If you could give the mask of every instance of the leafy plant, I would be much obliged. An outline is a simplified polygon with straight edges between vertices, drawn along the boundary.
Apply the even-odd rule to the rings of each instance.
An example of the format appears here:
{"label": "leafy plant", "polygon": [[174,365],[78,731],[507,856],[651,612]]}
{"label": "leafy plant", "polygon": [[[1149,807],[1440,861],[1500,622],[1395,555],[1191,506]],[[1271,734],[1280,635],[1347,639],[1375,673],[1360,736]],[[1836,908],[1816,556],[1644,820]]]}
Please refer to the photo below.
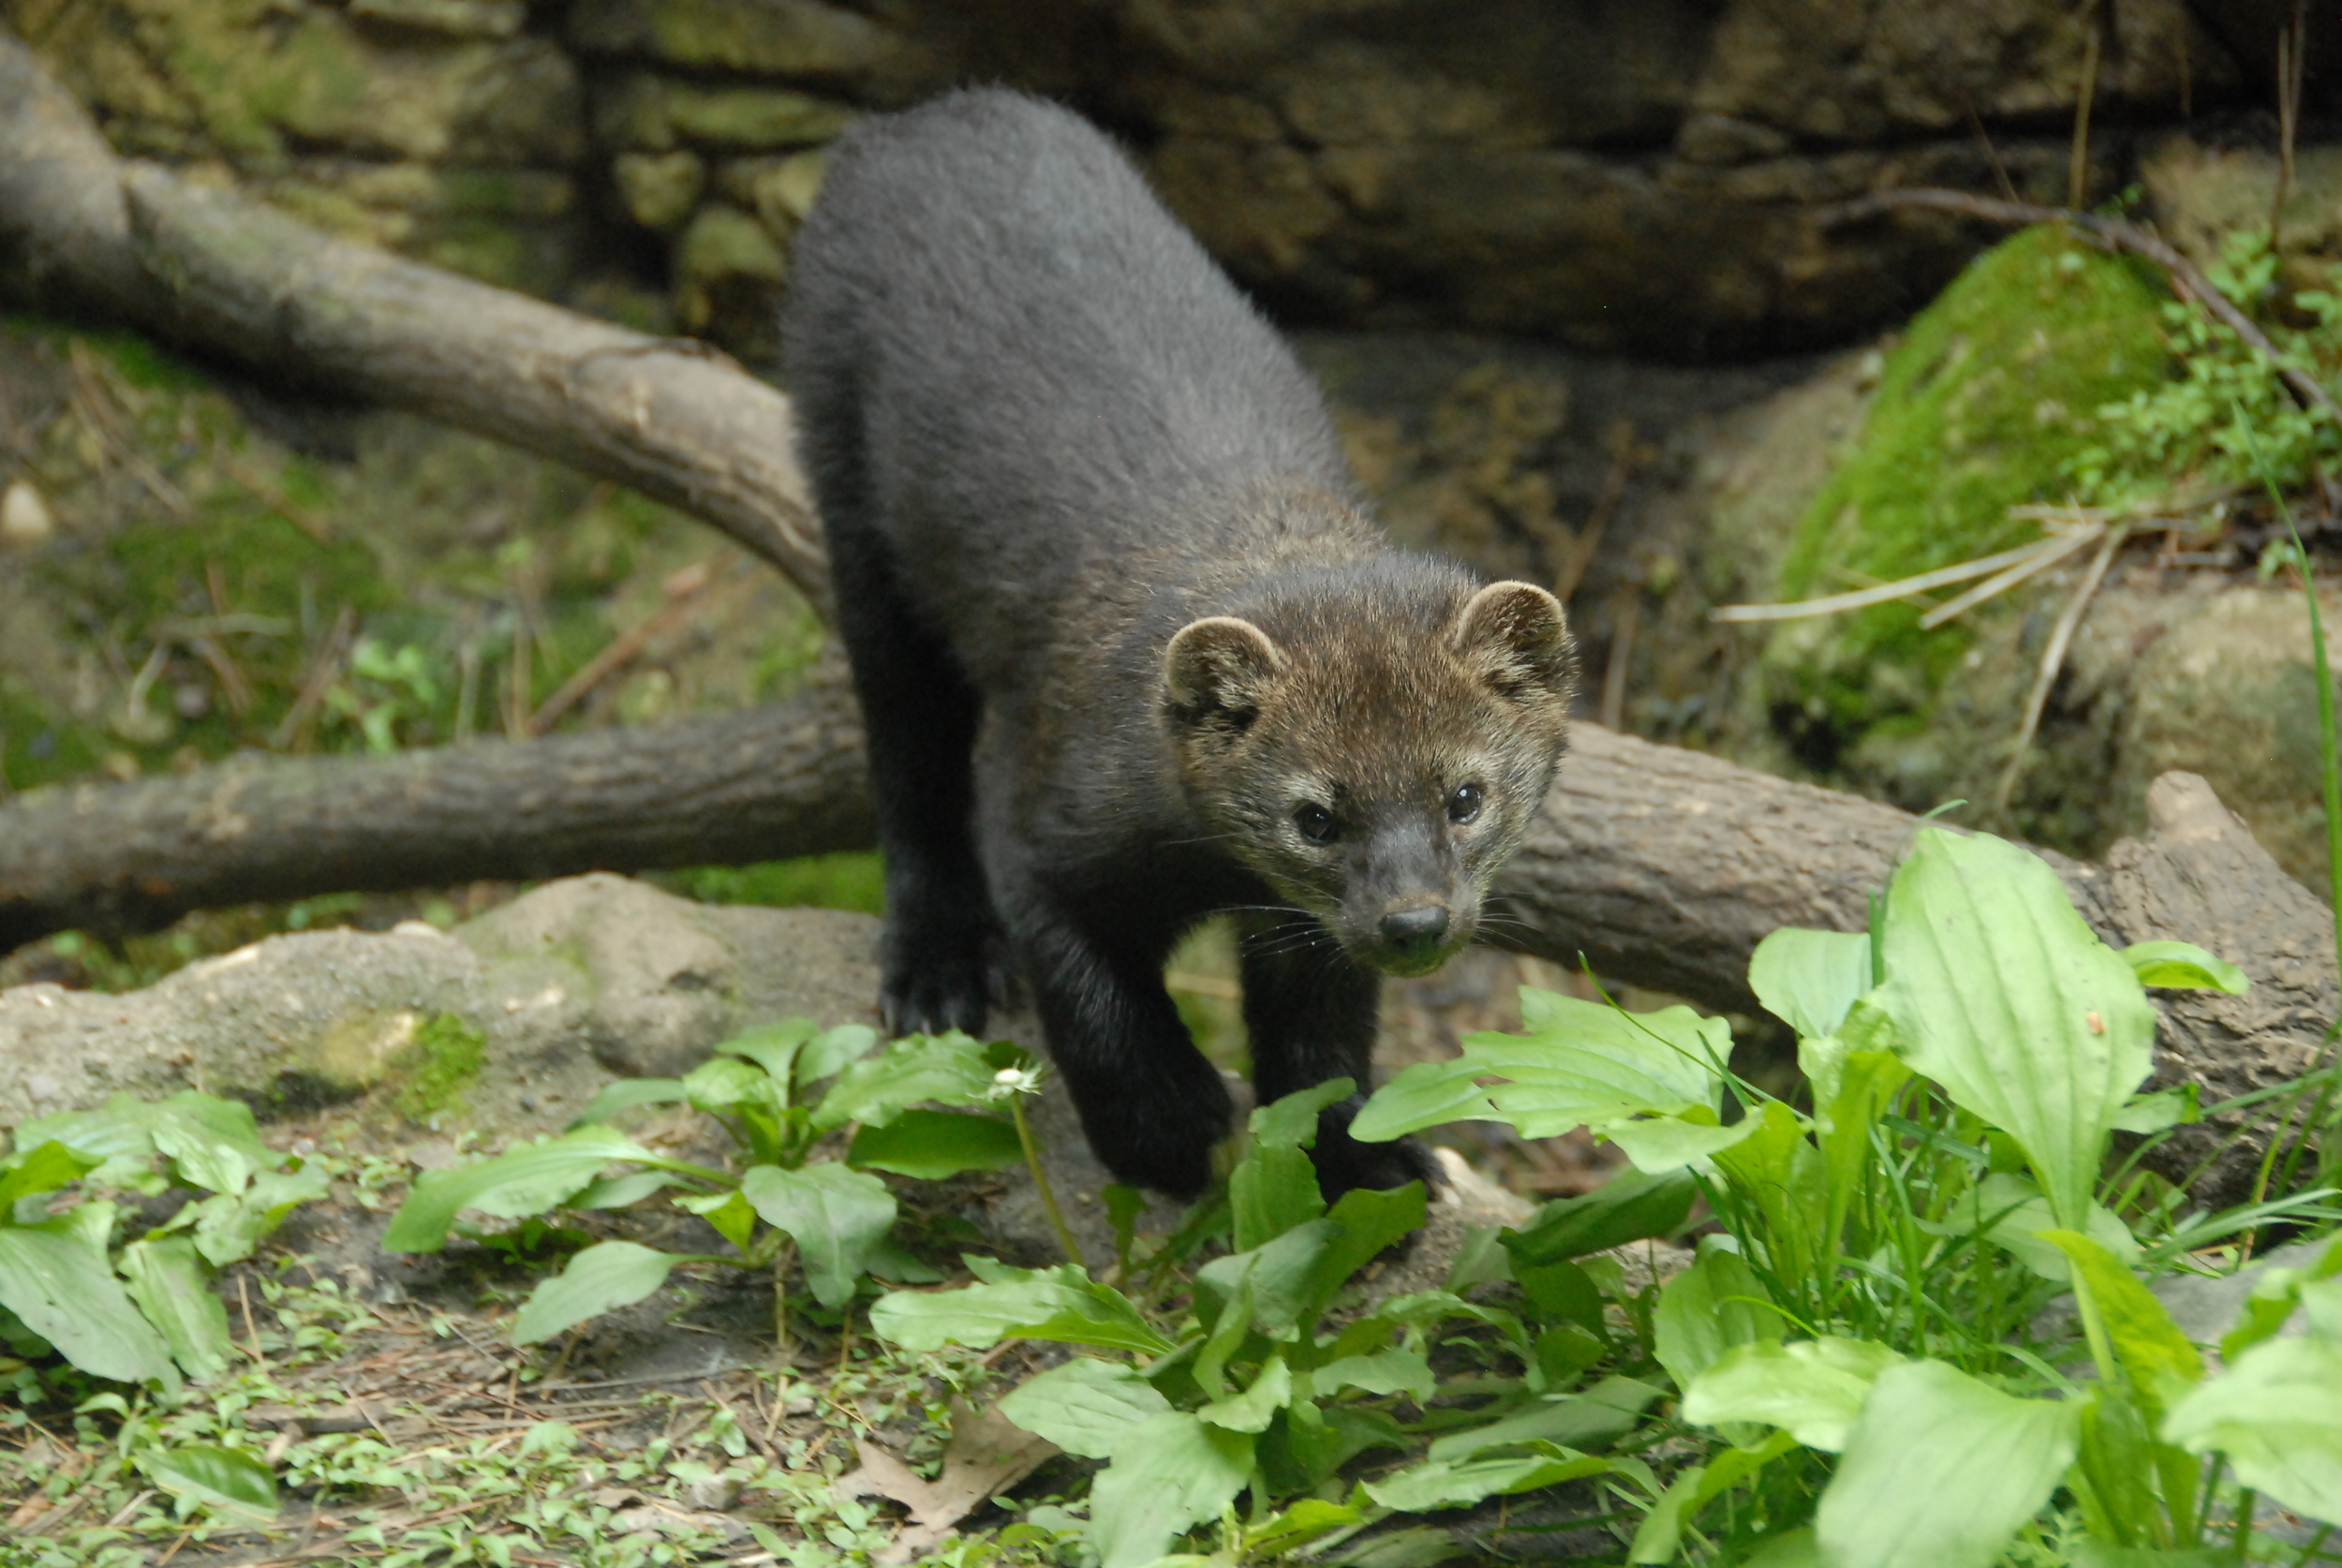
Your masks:
{"label": "leafy plant", "polygon": [[[235,1353],[224,1307],[210,1287],[216,1270],[247,1257],[294,1206],[323,1194],[329,1182],[324,1172],[260,1145],[248,1106],[189,1090],[151,1105],[119,1092],[101,1109],[34,1118],[15,1130],[16,1151],[0,1161],[0,1341],[20,1357],[54,1351],[82,1370],[114,1381],[177,1389],[180,1372],[202,1379],[223,1371]],[[127,1243],[114,1244],[128,1211],[100,1191],[113,1189],[156,1197],[174,1187],[207,1192]]]}
{"label": "leafy plant", "polygon": [[[2182,1216],[2178,1191],[2152,1196],[2124,1164],[2106,1176],[2113,1132],[2152,1133],[2193,1114],[2181,1096],[2135,1094],[2149,1072],[2156,1019],[2144,985],[2244,990],[2234,968],[2185,943],[2109,949],[2087,928],[2043,862],[2000,840],[1925,828],[1891,880],[1870,934],[1777,931],[1755,954],[1751,988],[1798,1033],[1815,1109],[1804,1115],[1728,1074],[1722,1027],[1677,1007],[1645,1016],[1532,993],[1525,1037],[1475,1036],[1460,1061],[1412,1067],[1374,1096],[1355,1123],[1358,1136],[1383,1138],[1461,1117],[1503,1120],[1534,1136],[1588,1124],[1621,1145],[1639,1172],[1605,1207],[1658,1205],[1671,1181],[1704,1194],[1722,1228],[1659,1294],[1649,1339],[1682,1396],[1680,1420],[1709,1445],[1704,1460],[1680,1468],[1635,1534],[1632,1561],[1735,1561],[1764,1543],[1842,1568],[1987,1568],[2023,1533],[2053,1557],[2105,1562],[2110,1551],[2201,1549],[2223,1512],[2243,1555],[2255,1487],[2300,1513],[2342,1523],[2342,1406],[2305,1390],[2342,1386],[2342,1245],[2311,1269],[2265,1274],[2216,1379],[2141,1278],[2275,1213],[2331,1220],[2325,1191],[2214,1218]],[[1533,1296],[1545,1239],[1587,1224],[1587,1207],[1549,1211],[1504,1244]],[[2042,1315],[2067,1294],[2097,1380],[2079,1383],[2056,1369],[2077,1348]],[[2305,1339],[2268,1339],[2298,1302],[2311,1318]],[[1721,1115],[1727,1090],[1749,1107],[1736,1122]],[[2224,1463],[2244,1491],[2217,1485]]]}
{"label": "leafy plant", "polygon": [[[587,1246],[534,1290],[512,1324],[515,1343],[537,1343],[592,1317],[648,1297],[684,1263],[718,1264],[772,1274],[777,1330],[786,1339],[786,1274],[800,1262],[808,1289],[824,1309],[847,1307],[866,1273],[897,1280],[935,1280],[935,1273],[889,1240],[898,1208],[878,1170],[931,1178],[1015,1163],[1029,1153],[1018,1098],[1038,1087],[1036,1064],[1011,1043],[981,1044],[964,1034],[905,1037],[874,1055],[875,1032],[858,1025],[821,1031],[810,1020],[795,1019],[734,1037],[682,1080],[625,1079],[605,1086],[569,1132],[475,1164],[422,1176],[382,1238],[388,1251],[437,1251],[465,1210],[526,1221],[561,1210],[621,1209],[663,1193],[674,1206],[703,1217],[734,1251],[685,1254],[616,1239]],[[683,1104],[717,1118],[735,1143],[739,1168],[721,1169],[660,1155],[605,1123],[628,1109]],[[809,1161],[816,1143],[851,1126],[855,1129],[842,1161]],[[1005,1100],[1009,1117],[987,1112]]]}
{"label": "leafy plant", "polygon": [[[2182,301],[2168,301],[2162,307],[2175,357],[2173,377],[2096,410],[2104,438],[2075,453],[2064,466],[2082,501],[2118,509],[2172,505],[2173,496],[2203,498],[2256,485],[2264,472],[2286,489],[2306,485],[2320,464],[2329,469],[2342,454],[2342,429],[2319,410],[2304,408],[2293,399],[2267,358],[2208,313]],[[2265,229],[2226,233],[2219,260],[2205,271],[2208,278],[2231,303],[2258,317],[2283,365],[2327,380],[2342,363],[2342,296],[2321,289],[2292,294],[2293,306],[2315,319],[2311,326],[2291,325],[2264,309],[2279,293],[2281,263]]]}
{"label": "leafy plant", "polygon": [[[1104,1568],[1152,1563],[1196,1526],[1218,1523],[1223,1553],[1268,1557],[1310,1545],[1319,1550],[1392,1513],[1443,1509],[1582,1478],[1625,1474],[1650,1486],[1650,1471],[1632,1455],[1598,1453],[1633,1427],[1660,1389],[1628,1375],[1588,1376],[1614,1349],[1602,1297],[1584,1270],[1582,1294],[1555,1278],[1516,1309],[1470,1300],[1460,1291],[1505,1271],[1486,1245],[1469,1249],[1444,1288],[1362,1304],[1344,1295],[1356,1272],[1424,1222],[1423,1188],[1350,1191],[1327,1208],[1308,1157],[1320,1109],[1351,1092],[1341,1078],[1254,1112],[1246,1154],[1232,1175],[1220,1218],[1234,1250],[1193,1269],[1183,1304],[1155,1306],[1204,1223],[1144,1250],[1123,1227],[1115,1285],[1092,1280],[1075,1265],[1029,1271],[970,1256],[977,1284],[945,1292],[892,1292],[871,1307],[873,1330],[909,1350],[989,1346],[1019,1337],[1105,1353],[1068,1361],[1026,1382],[1000,1402],[1009,1419],[1073,1454],[1107,1461],[1089,1492],[1088,1539]],[[1609,1224],[1579,1231],[1633,1238],[1682,1219],[1683,1207],[1623,1211],[1606,1200]],[[1415,1462],[1352,1487],[1335,1480],[1349,1462],[1374,1450],[1416,1453]],[[1466,1349],[1461,1375],[1440,1376],[1434,1358]],[[1231,1509],[1247,1491],[1252,1504],[1240,1521]]]}

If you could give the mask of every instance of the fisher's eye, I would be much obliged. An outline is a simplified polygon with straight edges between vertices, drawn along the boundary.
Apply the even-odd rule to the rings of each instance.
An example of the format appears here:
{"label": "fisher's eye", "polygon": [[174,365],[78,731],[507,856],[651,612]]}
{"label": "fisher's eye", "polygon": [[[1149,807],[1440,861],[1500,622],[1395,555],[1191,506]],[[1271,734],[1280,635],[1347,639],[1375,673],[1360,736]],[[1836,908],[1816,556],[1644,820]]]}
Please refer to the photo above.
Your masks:
{"label": "fisher's eye", "polygon": [[1321,805],[1310,803],[1297,807],[1293,814],[1293,821],[1299,834],[1309,842],[1318,845],[1332,844],[1339,836],[1338,825],[1331,812]]}
{"label": "fisher's eye", "polygon": [[1460,825],[1473,822],[1481,812],[1484,790],[1478,783],[1465,783],[1458,787],[1449,796],[1446,805],[1447,816],[1452,822]]}

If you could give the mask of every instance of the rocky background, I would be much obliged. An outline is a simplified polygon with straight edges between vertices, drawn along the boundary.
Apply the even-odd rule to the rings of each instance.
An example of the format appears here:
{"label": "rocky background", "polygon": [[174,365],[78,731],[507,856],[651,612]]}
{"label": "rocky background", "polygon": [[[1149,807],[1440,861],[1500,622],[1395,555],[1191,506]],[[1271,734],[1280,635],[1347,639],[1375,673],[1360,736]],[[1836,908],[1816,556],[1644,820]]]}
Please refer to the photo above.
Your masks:
{"label": "rocky background", "polygon": [[[2023,236],[1969,266],[2000,232],[1939,214],[1857,215],[1846,204],[1891,187],[1934,184],[2051,203],[2122,201],[2203,264],[2277,205],[2276,0],[2191,6],[2177,0],[0,0],[0,22],[35,48],[125,151],[260,193],[312,224],[651,330],[696,334],[776,375],[773,310],[830,141],[855,119],[962,82],[1010,82],[1068,100],[1124,138],[1173,208],[1296,336],[1333,398],[1354,466],[1396,534],[1562,591],[1587,645],[1588,717],[1925,808],[1964,795],[1971,820],[2087,855],[2140,826],[2146,781],[2171,767],[2204,774],[2296,876],[2322,889],[2312,674],[2299,598],[2252,570],[2267,530],[2248,517],[2131,548],[2083,621],[2008,807],[1988,805],[2076,560],[1923,639],[1860,617],[1736,629],[1708,619],[1716,605],[1839,591],[2030,539],[2009,504],[2061,499],[2065,462],[2097,436],[2097,409],[2173,373],[2160,276],[2055,237]],[[387,748],[740,705],[783,691],[820,649],[820,623],[770,574],[663,509],[459,434],[220,375],[79,324],[16,318],[0,329],[0,791],[267,750]],[[119,952],[73,937],[0,960],[0,977],[128,984],[265,929],[429,912],[445,925],[506,896],[481,889],[214,916]],[[2319,143],[2342,33],[2311,31],[2304,126],[2279,239],[2285,290],[2324,288],[2342,249],[2342,152]],[[676,878],[702,896],[874,907],[867,858]],[[1206,950],[1181,957],[1198,1028],[1227,1028],[1225,972]],[[1432,1011],[1498,1023],[1516,971],[1506,959]]]}

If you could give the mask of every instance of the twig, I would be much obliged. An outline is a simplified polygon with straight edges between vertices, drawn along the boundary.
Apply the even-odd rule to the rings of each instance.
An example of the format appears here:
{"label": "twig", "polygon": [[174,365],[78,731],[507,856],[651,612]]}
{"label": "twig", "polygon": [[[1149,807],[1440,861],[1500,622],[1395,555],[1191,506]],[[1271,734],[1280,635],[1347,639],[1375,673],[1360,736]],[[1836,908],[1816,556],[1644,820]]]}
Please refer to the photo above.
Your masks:
{"label": "twig", "polygon": [[2062,668],[2070,639],[2128,530],[2128,524],[2117,524],[2107,528],[2097,552],[2056,623],[2039,666],[2011,756],[1995,791],[1995,808],[2006,811],[2029,751],[2051,688]]}
{"label": "twig", "polygon": [[1721,606],[1710,613],[1712,620],[1723,622],[1748,622],[1801,618],[1861,608],[1908,598],[1932,589],[1992,574],[2032,558],[2045,547],[2045,541],[2037,540],[2024,546],[1851,592],[1784,604],[1748,604]]}
{"label": "twig", "polygon": [[714,578],[704,562],[674,573],[664,585],[665,603],[609,643],[541,703],[526,722],[525,731],[530,737],[543,733],[606,680],[637,658],[651,643],[690,622]]}
{"label": "twig", "polygon": [[2165,269],[2177,293],[2201,308],[2269,361],[2303,407],[2316,407],[2342,424],[2342,404],[2308,373],[2287,363],[2276,347],[2182,254],[2157,236],[2128,223],[2067,209],[1994,200],[1950,189],[1914,187],[1881,192],[1821,214],[1816,221],[1827,228],[1900,208],[1925,208],[2011,226],[2061,223],[2093,239],[2104,248],[2139,255]]}
{"label": "twig", "polygon": [[140,450],[121,423],[96,362],[78,336],[70,344],[69,356],[74,375],[73,406],[111,454],[175,516],[185,522],[196,521],[196,511],[185,495]]}
{"label": "twig", "polygon": [[1608,437],[1612,460],[1600,495],[1572,540],[1553,584],[1554,596],[1566,607],[1580,584],[1623,495],[1634,466],[1636,431],[1632,422],[1623,419],[1612,423]]}
{"label": "twig", "polygon": [[278,750],[295,747],[295,742],[305,740],[307,727],[339,673],[356,631],[357,618],[355,608],[346,604],[337,612],[336,619],[313,661],[296,699],[278,726],[272,742]]}
{"label": "twig", "polygon": [[1918,622],[1921,629],[1931,630],[1971,608],[2040,572],[2101,537],[2106,525],[2101,522],[2057,535],[2037,547],[2031,557],[2009,568],[1924,614]]}
{"label": "twig", "polygon": [[2273,256],[2279,252],[2285,207],[2291,194],[2294,181],[2296,138],[2304,77],[2305,48],[2306,0],[2296,0],[2290,25],[2279,31],[2277,58],[2280,153],[2279,179],[2273,201],[2270,227],[2270,250]]}
{"label": "twig", "polygon": [[274,510],[321,544],[332,543],[332,532],[327,524],[313,511],[291,499],[284,491],[233,454],[215,446],[214,462],[219,469]]}
{"label": "twig", "polygon": [[1614,732],[1623,729],[1626,684],[1639,620],[1641,596],[1638,586],[1629,584],[1621,595],[1606,666],[1598,721]]}
{"label": "twig", "polygon": [[2099,69],[2103,27],[2099,15],[2099,0],[2086,0],[2081,18],[2085,33],[2084,56],[2078,96],[2068,170],[2068,206],[2079,210],[2086,196],[2090,117]]}

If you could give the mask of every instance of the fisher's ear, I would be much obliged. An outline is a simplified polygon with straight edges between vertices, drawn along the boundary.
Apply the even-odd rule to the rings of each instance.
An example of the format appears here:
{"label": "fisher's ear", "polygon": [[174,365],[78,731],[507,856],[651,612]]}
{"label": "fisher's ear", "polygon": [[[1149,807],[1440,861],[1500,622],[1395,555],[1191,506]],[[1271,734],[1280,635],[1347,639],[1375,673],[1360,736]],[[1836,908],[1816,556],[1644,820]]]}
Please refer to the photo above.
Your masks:
{"label": "fisher's ear", "polygon": [[1477,667],[1491,685],[1516,700],[1567,702],[1575,687],[1576,658],[1564,607],[1552,594],[1532,584],[1505,580],[1480,588],[1457,614],[1450,639],[1459,655]]}
{"label": "fisher's ear", "polygon": [[1240,732],[1252,723],[1265,696],[1290,663],[1283,650],[1253,623],[1236,617],[1213,616],[1193,621],[1176,633],[1165,649],[1164,666],[1166,703],[1174,717],[1186,725],[1210,725]]}

